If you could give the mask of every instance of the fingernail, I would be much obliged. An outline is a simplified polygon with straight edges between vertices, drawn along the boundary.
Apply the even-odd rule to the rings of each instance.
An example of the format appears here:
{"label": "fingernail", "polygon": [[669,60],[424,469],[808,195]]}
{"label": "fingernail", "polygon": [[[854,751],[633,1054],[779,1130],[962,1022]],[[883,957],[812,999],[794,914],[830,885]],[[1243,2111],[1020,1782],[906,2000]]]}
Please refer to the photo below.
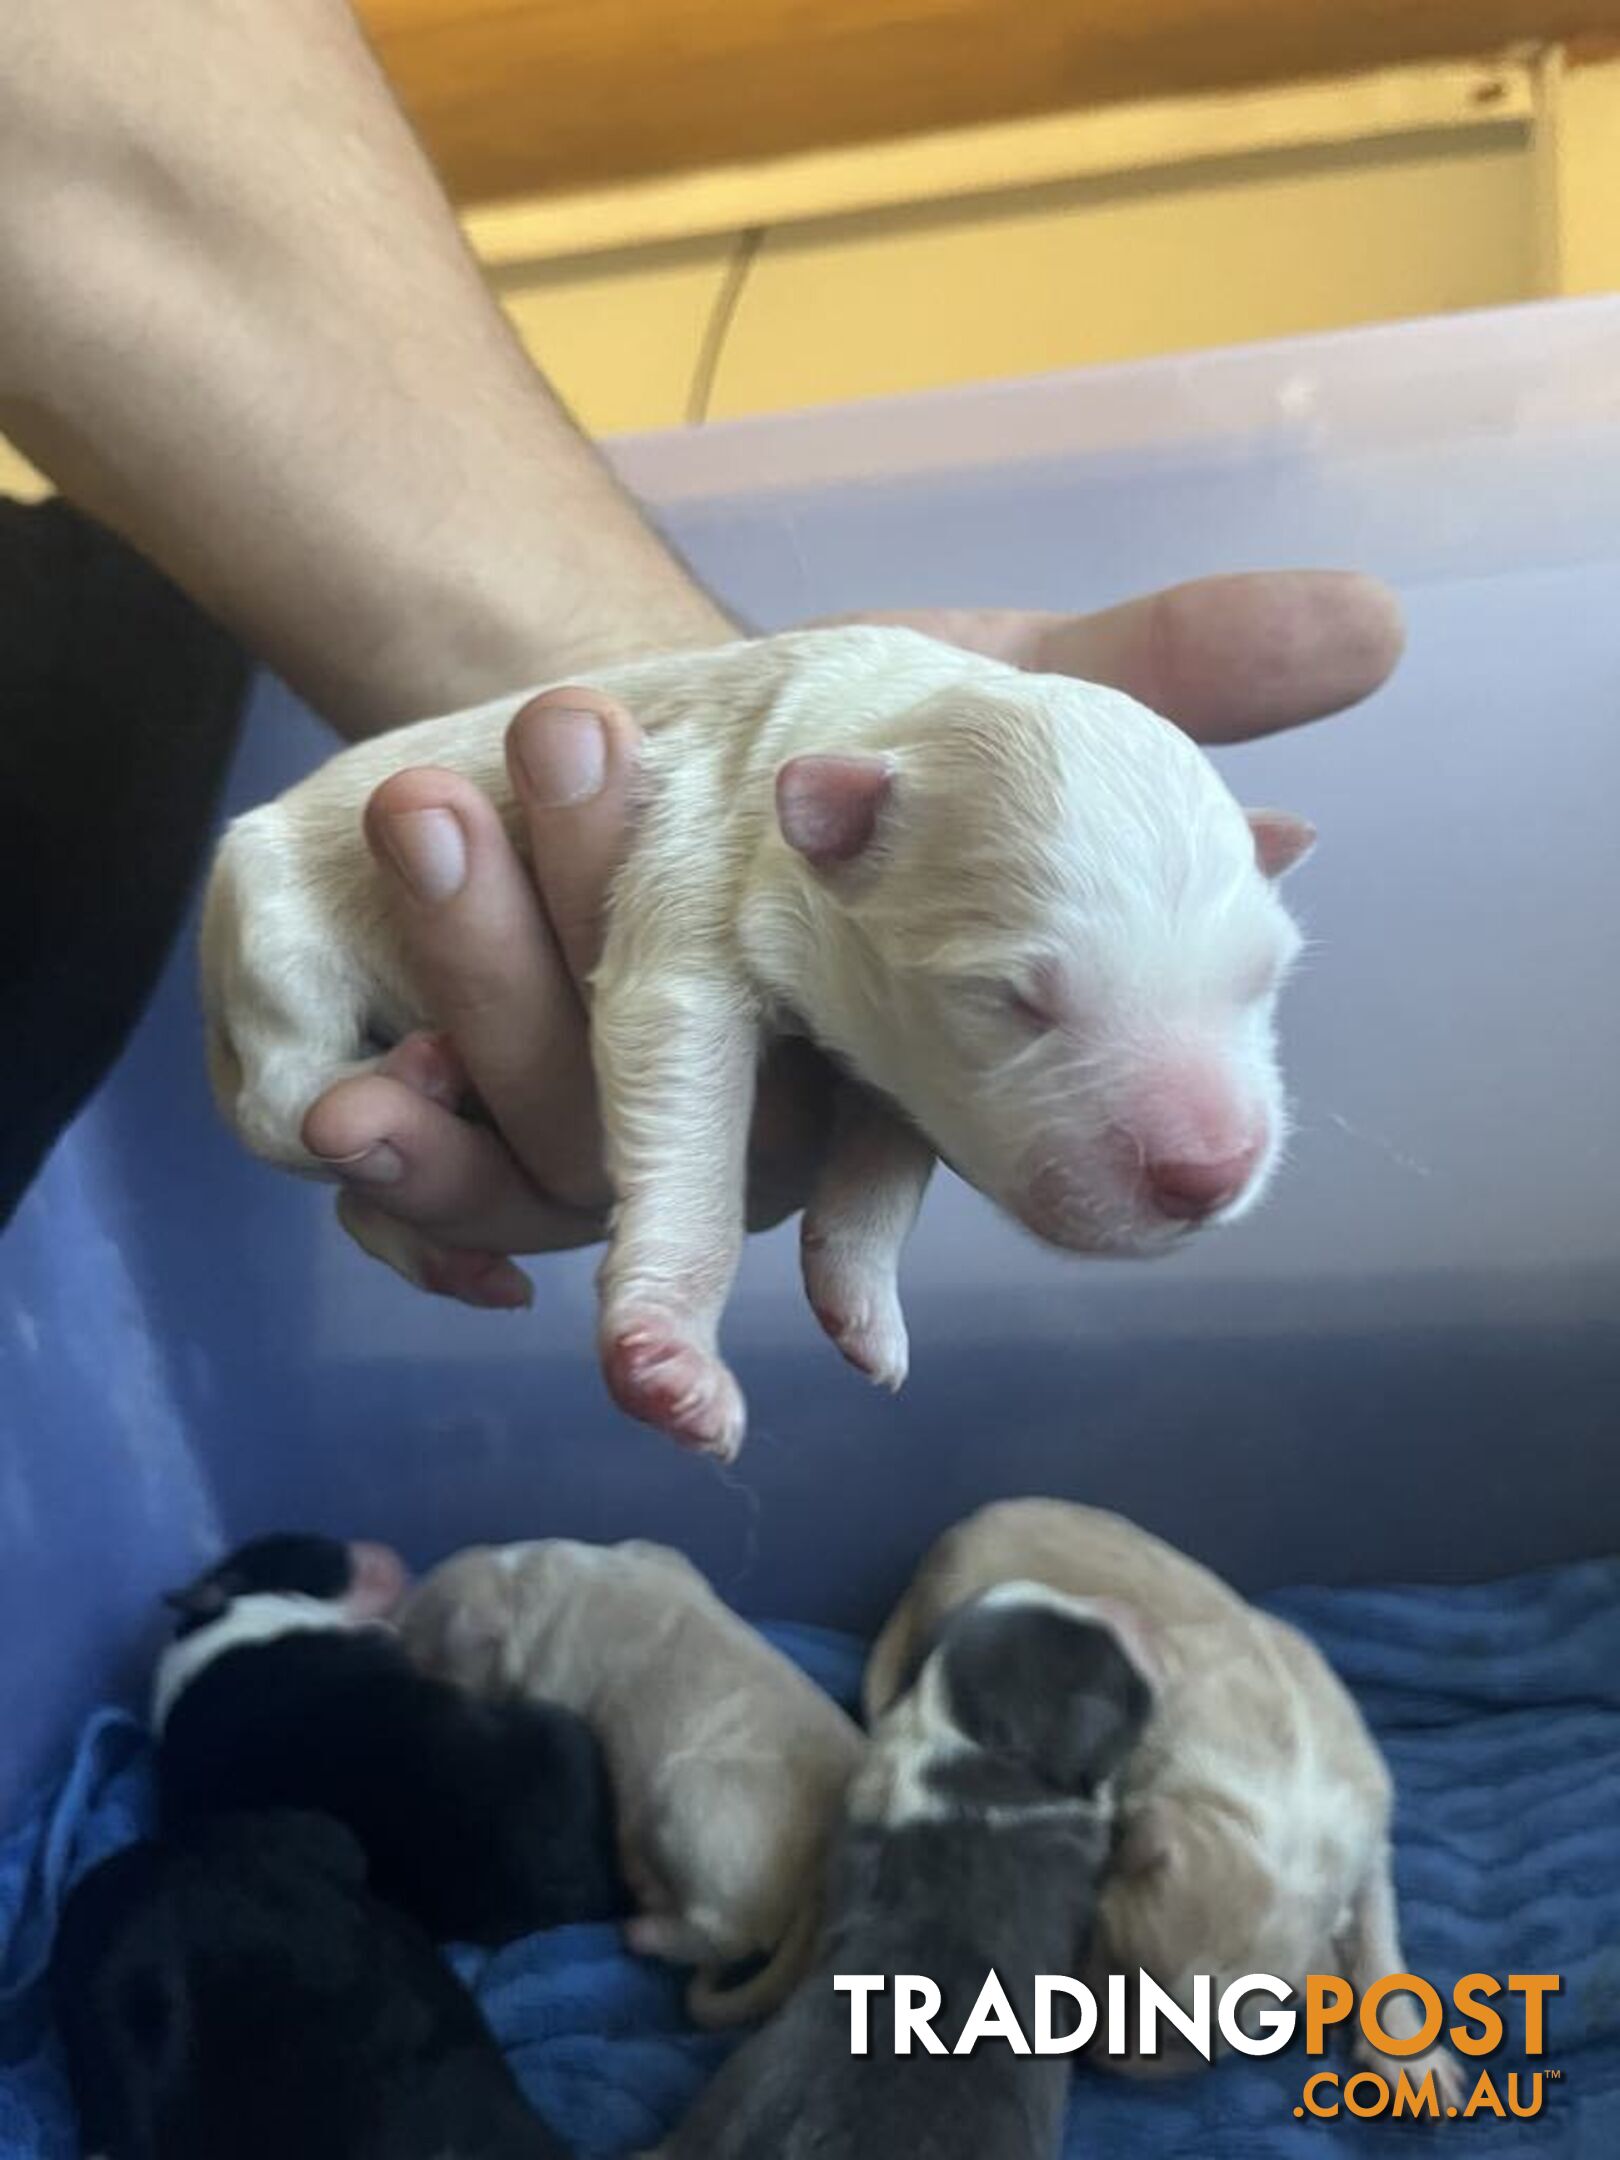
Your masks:
{"label": "fingernail", "polygon": [[464,833],[454,813],[442,807],[393,814],[383,820],[384,841],[400,874],[419,900],[434,905],[459,892],[467,875],[467,853]]}
{"label": "fingernail", "polygon": [[477,1302],[490,1309],[519,1311],[532,1309],[534,1300],[534,1286],[528,1277],[509,1260],[502,1259],[491,1264],[472,1278],[469,1286]]}
{"label": "fingernail", "polygon": [[514,748],[524,781],[535,803],[542,808],[568,807],[591,800],[601,791],[606,775],[607,751],[605,733],[599,715],[587,709],[542,707],[523,716],[513,731]]}
{"label": "fingernail", "polygon": [[525,1310],[533,1304],[533,1283],[507,1258],[446,1248],[426,1253],[420,1267],[419,1287],[481,1310]]}
{"label": "fingernail", "polygon": [[405,1174],[405,1162],[398,1150],[388,1141],[377,1143],[350,1156],[338,1158],[321,1158],[327,1168],[336,1172],[344,1181],[368,1185],[391,1185],[399,1182]]}

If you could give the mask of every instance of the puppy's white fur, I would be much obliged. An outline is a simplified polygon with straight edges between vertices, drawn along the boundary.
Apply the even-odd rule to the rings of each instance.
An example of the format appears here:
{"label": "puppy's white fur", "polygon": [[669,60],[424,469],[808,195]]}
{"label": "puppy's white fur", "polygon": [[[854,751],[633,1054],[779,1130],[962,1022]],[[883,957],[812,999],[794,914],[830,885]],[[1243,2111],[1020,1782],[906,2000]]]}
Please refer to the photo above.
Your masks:
{"label": "puppy's white fur", "polygon": [[[1314,1647],[1294,1629],[1256,1610],[1205,1568],[1114,1514],[1054,1500],[1018,1500],[988,1506],[938,1541],[874,1647],[864,1685],[869,1719],[895,1701],[946,1615],[991,1586],[1021,1578],[1133,1613],[1155,1688],[1155,1711],[1119,1782],[1120,1834],[1117,1859],[1100,1901],[1088,1977],[1145,1971],[1185,2003],[1194,1974],[1212,1974],[1216,1990],[1252,1971],[1273,1974],[1298,1987],[1310,1973],[1343,1972],[1360,1991],[1387,1973],[1407,1969],[1400,1942],[1390,1851],[1391,1783],[1384,1761],[1349,1694]],[[1464,2080],[1456,2057],[1439,2047],[1400,2066],[1419,2079],[1432,2068],[1444,2097],[1456,2097]],[[1404,2038],[1421,2029],[1412,1998],[1395,1997],[1384,2008],[1386,2028]],[[1199,2062],[1190,2049],[1183,2063],[1125,2060],[1118,2066],[1141,2073]]]}
{"label": "puppy's white fur", "polygon": [[[1042,1237],[1077,1251],[1154,1252],[1186,1230],[1143,1167],[1246,1165],[1211,1216],[1229,1220],[1259,1197],[1283,1143],[1284,1110],[1272,1032],[1274,996],[1299,942],[1273,884],[1309,843],[1309,828],[1276,812],[1243,814],[1189,738],[1121,693],[988,662],[903,630],[870,627],[800,633],[609,669],[596,678],[647,730],[643,807],[593,987],[593,1039],[616,1216],[602,1279],[602,1348],[610,1385],[623,1407],[692,1444],[730,1457],[744,1430],[741,1396],[715,1345],[743,1234],[746,1143],[756,1064],[768,1034],[806,1031],[850,1074],[833,1153],[804,1223],[806,1289],[823,1325],[849,1359],[880,1384],[899,1386],[908,1364],[896,1269],[937,1151]],[[316,1173],[300,1129],[313,1098],[382,1043],[427,1021],[361,831],[362,806],[381,779],[413,762],[453,768],[486,789],[518,829],[502,746],[518,696],[357,745],[228,832],[210,886],[202,942],[211,1072],[224,1111],[248,1145],[275,1162]]]}
{"label": "puppy's white fur", "polygon": [[[624,1874],[642,1910],[628,1932],[636,1949],[699,1967],[688,2000],[698,2021],[719,2026],[762,2013],[787,1997],[814,1947],[823,1858],[864,1744],[858,1729],[818,1688],[725,1606],[696,1568],[671,1549],[636,1540],[609,1547],[555,1540],[462,1554],[433,1573],[412,1596],[399,1623],[407,1649],[423,1668],[488,1694],[514,1691],[565,1705],[587,1718],[603,1744],[616,1794]],[[759,1978],[730,1989],[719,1986],[713,1969],[756,1955],[770,1959]]]}
{"label": "puppy's white fur", "polygon": [[152,1714],[153,1729],[160,1737],[181,1694],[218,1658],[236,1649],[269,1643],[291,1633],[345,1630],[364,1624],[347,1614],[341,1602],[280,1592],[249,1595],[235,1599],[220,1618],[174,1641],[160,1657],[155,1675]]}

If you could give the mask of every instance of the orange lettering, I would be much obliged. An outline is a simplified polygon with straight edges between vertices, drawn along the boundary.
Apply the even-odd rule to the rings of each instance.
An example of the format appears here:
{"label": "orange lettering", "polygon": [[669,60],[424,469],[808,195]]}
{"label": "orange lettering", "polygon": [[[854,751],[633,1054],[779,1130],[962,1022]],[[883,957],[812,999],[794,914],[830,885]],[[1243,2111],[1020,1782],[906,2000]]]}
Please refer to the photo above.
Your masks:
{"label": "orange lettering", "polygon": [[[1367,2119],[1379,2115],[1389,2103],[1389,2088],[1382,2076],[1370,2071],[1363,2071],[1353,2076],[1345,2085],[1343,2091],[1344,2102],[1352,2114],[1361,2119]],[[1358,2089],[1371,2087],[1373,2098],[1364,2103],[1358,2101]]]}
{"label": "orange lettering", "polygon": [[1493,1998],[1502,1992],[1500,1983],[1482,1972],[1464,1976],[1457,1984],[1453,1999],[1460,2018],[1476,2020],[1483,2030],[1475,2034],[1462,2025],[1451,2026],[1449,2037],[1459,2051],[1467,2056],[1482,2057],[1491,2053],[1502,2044],[1506,2029],[1502,2017],[1481,1998]]}
{"label": "orange lettering", "polygon": [[1318,2088],[1325,2086],[1336,2092],[1338,2081],[1336,2073],[1325,2072],[1314,2075],[1307,2083],[1302,2096],[1305,2108],[1318,2119],[1335,2119],[1339,2111],[1337,2100],[1327,2103],[1318,2100]]}
{"label": "orange lettering", "polygon": [[1482,2109],[1487,2108],[1499,2119],[1505,2119],[1505,2110],[1489,2073],[1484,2071],[1480,2077],[1473,2092],[1463,2110],[1464,2119],[1471,2119]]}
{"label": "orange lettering", "polygon": [[[1415,2055],[1432,2046],[1439,2034],[1444,2018],[1444,2009],[1438,1993],[1429,1982],[1413,1974],[1398,1973],[1382,1977],[1366,1989],[1361,2002],[1360,2015],[1361,2028],[1369,2043],[1378,2053],[1397,2058]],[[1407,1993],[1416,1996],[1423,2009],[1423,2023],[1420,2033],[1415,2038],[1401,2039],[1386,2032],[1377,2014],[1389,1996]]]}
{"label": "orange lettering", "polygon": [[1442,2113],[1436,2076],[1432,2070],[1425,2074],[1421,2085],[1414,2087],[1408,2072],[1399,2071],[1394,2096],[1393,2114],[1397,2119],[1409,2114],[1414,2117],[1423,2116],[1438,2119]]}
{"label": "orange lettering", "polygon": [[1525,1995],[1525,2045],[1527,2053],[1534,2055],[1543,2053],[1545,2045],[1545,1997],[1562,1991],[1561,1977],[1553,1975],[1510,1975],[1507,1984],[1509,1992]]}
{"label": "orange lettering", "polygon": [[1336,1975],[1310,1975],[1306,1985],[1306,2045],[1308,2054],[1321,2054],[1324,2046],[1324,2035],[1327,2027],[1341,2023],[1349,2016],[1354,2006],[1354,1992],[1347,1980]]}

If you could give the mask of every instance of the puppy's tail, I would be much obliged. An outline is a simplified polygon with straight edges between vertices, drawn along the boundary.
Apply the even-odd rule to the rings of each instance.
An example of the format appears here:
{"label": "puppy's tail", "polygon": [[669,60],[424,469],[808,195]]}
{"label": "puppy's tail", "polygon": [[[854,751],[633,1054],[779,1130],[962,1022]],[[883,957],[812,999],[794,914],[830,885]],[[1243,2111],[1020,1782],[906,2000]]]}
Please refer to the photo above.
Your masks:
{"label": "puppy's tail", "polygon": [[712,1968],[699,1969],[689,1986],[685,2005],[693,2022],[710,2030],[725,2029],[766,2016],[785,2001],[811,1963],[820,1929],[821,1914],[819,1900],[808,1897],[765,1965],[753,1976],[729,1988],[719,1984]]}

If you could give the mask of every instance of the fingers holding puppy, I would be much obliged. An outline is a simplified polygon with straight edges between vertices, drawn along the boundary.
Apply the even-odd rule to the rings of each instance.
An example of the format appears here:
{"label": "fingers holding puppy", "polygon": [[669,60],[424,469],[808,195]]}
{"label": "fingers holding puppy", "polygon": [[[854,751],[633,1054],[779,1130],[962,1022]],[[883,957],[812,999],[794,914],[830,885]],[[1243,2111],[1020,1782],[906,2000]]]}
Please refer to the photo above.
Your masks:
{"label": "fingers holding puppy", "polygon": [[[625,708],[597,690],[568,685],[531,699],[512,720],[505,751],[514,804],[509,824],[483,792],[456,772],[417,767],[389,778],[369,799],[366,839],[387,883],[413,978],[440,1031],[408,1036],[368,1073],[342,1080],[323,1094],[305,1120],[304,1141],[348,1186],[338,1216],[359,1244],[419,1287],[483,1307],[527,1303],[530,1285],[506,1255],[578,1247],[604,1235],[609,1197],[589,1039],[589,979],[601,955],[611,885],[630,839],[641,737]],[[804,1044],[784,1047],[762,1076],[750,1223],[774,1222],[803,1204],[825,1143],[831,1113],[826,1069]]]}
{"label": "fingers holding puppy", "polygon": [[517,802],[511,829],[480,789],[456,773],[421,767],[392,776],[372,794],[365,816],[366,838],[388,889],[413,977],[442,1032],[409,1036],[368,1074],[342,1080],[320,1097],[305,1120],[305,1141],[347,1184],[338,1216],[360,1245],[420,1287],[481,1306],[527,1303],[530,1286],[506,1254],[577,1247],[601,1237],[607,1204],[583,983],[595,957],[608,889],[627,835],[630,784],[640,740],[624,709],[593,689],[543,692],[516,715],[508,750]]}
{"label": "fingers holding puppy", "polygon": [[456,1046],[474,1093],[532,1185],[549,1199],[573,1210],[599,1210],[607,1203],[583,983],[597,955],[608,891],[627,839],[639,735],[622,707],[594,690],[571,687],[545,692],[519,711],[508,734],[508,760],[517,802],[512,833],[482,790],[455,774],[425,768],[396,775],[375,791],[365,813],[368,844],[389,882],[412,971],[425,1004]]}

